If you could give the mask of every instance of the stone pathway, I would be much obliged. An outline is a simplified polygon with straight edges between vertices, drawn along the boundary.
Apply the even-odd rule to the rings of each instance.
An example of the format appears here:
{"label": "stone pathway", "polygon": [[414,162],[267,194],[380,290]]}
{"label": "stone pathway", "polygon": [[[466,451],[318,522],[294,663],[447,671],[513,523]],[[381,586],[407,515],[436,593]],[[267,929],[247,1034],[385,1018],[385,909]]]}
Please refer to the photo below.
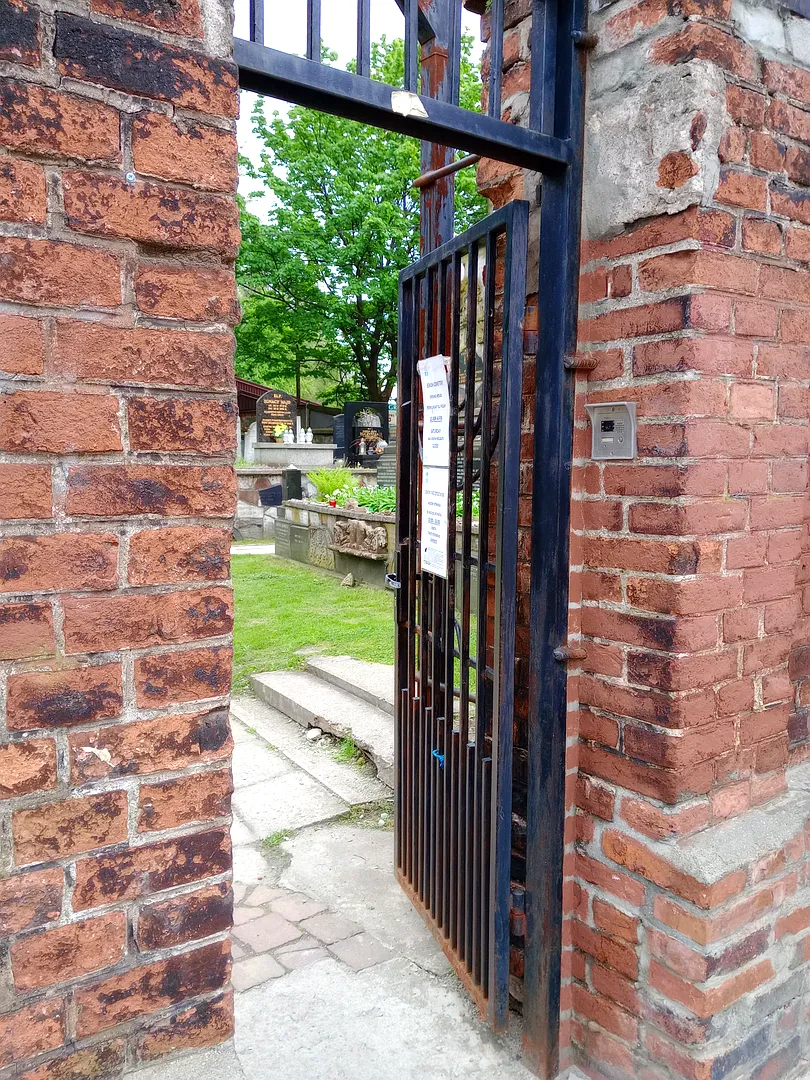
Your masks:
{"label": "stone pathway", "polygon": [[233,942],[236,1031],[232,1043],[165,1059],[138,1072],[139,1080],[272,1080],[489,1080],[533,1080],[520,1061],[519,1031],[497,1038],[483,1025],[443,953],[394,880],[390,793],[369,768],[335,760],[335,740],[310,741],[300,726],[262,702],[237,698],[234,702],[234,919]]}

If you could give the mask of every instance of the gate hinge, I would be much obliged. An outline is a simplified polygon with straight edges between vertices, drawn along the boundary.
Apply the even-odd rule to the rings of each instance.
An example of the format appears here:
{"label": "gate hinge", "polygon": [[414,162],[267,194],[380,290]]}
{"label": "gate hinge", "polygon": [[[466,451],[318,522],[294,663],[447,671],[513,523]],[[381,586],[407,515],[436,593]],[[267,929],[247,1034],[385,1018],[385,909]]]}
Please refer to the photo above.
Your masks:
{"label": "gate hinge", "polygon": [[572,30],[572,39],[576,48],[587,50],[591,50],[596,47],[598,40],[597,35],[584,30]]}
{"label": "gate hinge", "polygon": [[564,362],[564,368],[567,370],[578,370],[589,371],[593,370],[598,366],[599,358],[599,353],[578,353],[565,357]]}
{"label": "gate hinge", "polygon": [[587,653],[585,649],[581,647],[571,647],[566,646],[555,649],[553,654],[555,659],[560,662],[566,662],[576,660],[583,660],[587,657]]}

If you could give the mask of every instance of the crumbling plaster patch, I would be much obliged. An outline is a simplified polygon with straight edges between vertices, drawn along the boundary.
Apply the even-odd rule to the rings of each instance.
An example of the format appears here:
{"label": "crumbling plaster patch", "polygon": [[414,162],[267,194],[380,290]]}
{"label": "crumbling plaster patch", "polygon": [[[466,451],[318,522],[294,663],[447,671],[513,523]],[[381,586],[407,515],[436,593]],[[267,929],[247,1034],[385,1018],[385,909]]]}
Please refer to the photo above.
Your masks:
{"label": "crumbling plaster patch", "polygon": [[[586,118],[583,225],[586,238],[609,236],[633,222],[664,213],[675,214],[692,205],[708,203],[714,193],[719,177],[718,148],[722,135],[731,122],[725,106],[725,80],[722,72],[712,65],[696,60],[682,65],[655,67],[646,64],[643,80],[629,87],[618,81],[612,89],[600,94],[592,83]],[[687,168],[675,169],[675,186],[664,186],[674,181],[664,160],[683,163]]]}

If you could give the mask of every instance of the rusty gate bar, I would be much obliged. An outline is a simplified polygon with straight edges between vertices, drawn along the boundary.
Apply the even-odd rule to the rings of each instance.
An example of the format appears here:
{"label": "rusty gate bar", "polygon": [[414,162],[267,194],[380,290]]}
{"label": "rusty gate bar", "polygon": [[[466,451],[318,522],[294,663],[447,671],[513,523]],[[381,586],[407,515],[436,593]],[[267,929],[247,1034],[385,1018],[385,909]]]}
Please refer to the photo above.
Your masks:
{"label": "rusty gate bar", "polygon": [[[397,593],[397,759],[396,844],[398,877],[484,1014],[498,1031],[506,1026],[509,1000],[509,915],[511,884],[512,724],[514,694],[518,505],[524,312],[525,308],[528,203],[512,202],[401,274],[398,475],[397,549],[400,588]],[[419,563],[420,449],[421,412],[417,360],[439,353],[450,357],[449,385],[451,389],[450,521],[447,580],[422,570]],[[481,496],[476,548],[474,553],[473,491]],[[466,341],[461,339],[466,284]],[[496,321],[501,325],[501,349],[496,349]],[[497,292],[503,267],[502,308]],[[463,462],[463,478],[458,484],[459,461]]]}

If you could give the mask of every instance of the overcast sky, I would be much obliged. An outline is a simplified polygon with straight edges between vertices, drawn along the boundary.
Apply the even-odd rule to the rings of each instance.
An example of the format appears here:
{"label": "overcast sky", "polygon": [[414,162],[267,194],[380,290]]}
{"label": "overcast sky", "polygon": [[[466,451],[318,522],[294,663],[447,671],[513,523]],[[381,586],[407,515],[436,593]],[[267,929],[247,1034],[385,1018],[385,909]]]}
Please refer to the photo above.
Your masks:
{"label": "overcast sky", "polygon": [[[266,22],[266,44],[272,48],[301,55],[306,51],[306,0],[265,0]],[[344,67],[356,54],[356,0],[322,0],[322,37],[325,45],[338,53],[338,66]],[[384,34],[389,38],[404,37],[404,20],[395,0],[371,0],[371,40],[377,40]],[[255,95],[242,92],[238,134],[240,151],[252,160],[258,161],[260,154],[260,144],[252,133],[251,118]],[[235,35],[248,38],[248,20],[249,0],[235,0]],[[473,34],[477,43],[480,30],[480,19],[463,10],[463,30]],[[267,111],[271,114],[275,108],[283,112],[284,104],[270,99]],[[240,188],[245,195],[255,183],[243,181]]]}

